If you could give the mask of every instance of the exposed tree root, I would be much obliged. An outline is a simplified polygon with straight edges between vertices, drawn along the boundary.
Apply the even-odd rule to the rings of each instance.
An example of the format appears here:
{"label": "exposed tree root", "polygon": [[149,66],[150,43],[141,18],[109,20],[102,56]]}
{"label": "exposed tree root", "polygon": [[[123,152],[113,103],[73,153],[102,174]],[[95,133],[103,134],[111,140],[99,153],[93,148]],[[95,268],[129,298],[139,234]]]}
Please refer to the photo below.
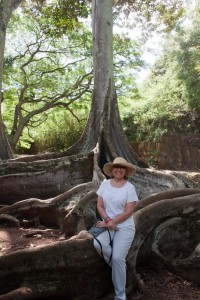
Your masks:
{"label": "exposed tree root", "polygon": [[94,154],[92,152],[87,155],[81,155],[66,157],[62,157],[49,160],[43,160],[27,162],[19,162],[24,166],[18,165],[20,163],[13,161],[0,164],[0,187],[1,185],[0,194],[0,201],[1,205],[5,205],[12,204],[20,200],[31,198],[45,199],[54,197],[67,191],[77,185],[92,181],[93,171],[93,160]]}
{"label": "exposed tree root", "polygon": [[142,199],[137,204],[136,209],[135,207],[135,212],[142,208],[146,207],[146,206],[161,200],[166,199],[170,199],[184,196],[189,195],[200,193],[200,189],[188,189],[184,188],[186,189],[181,189],[169,190],[151,195]]}
{"label": "exposed tree root", "polygon": [[[73,299],[82,294],[87,295],[89,300],[102,295],[108,293],[111,288],[110,275],[110,268],[106,266],[94,249],[89,240],[76,239],[78,240],[70,240],[61,242],[57,242],[49,246],[37,247],[33,249],[24,250],[20,250],[0,258],[0,291],[6,293],[21,286],[23,282],[33,283],[39,289],[40,287],[40,296],[45,298],[48,292],[50,296],[55,293],[62,298]],[[76,288],[73,287],[75,283]]]}
{"label": "exposed tree root", "polygon": [[196,217],[191,218],[190,216],[183,218],[176,218],[168,220],[161,224],[155,229],[153,237],[152,250],[153,260],[161,263],[159,264],[165,266],[171,271],[190,281],[200,284],[200,242],[199,244],[200,227],[198,223],[199,221],[199,212]]}
{"label": "exposed tree root", "polygon": [[0,295],[0,300],[13,300],[17,299],[30,300],[36,299],[35,300],[39,299],[36,295],[36,293],[34,293],[32,288],[28,287],[21,287],[14,290],[3,295]]}
{"label": "exposed tree root", "polygon": [[[20,201],[12,205],[0,208],[0,214],[8,214],[14,216],[23,221],[25,219],[32,220],[35,216],[39,222],[44,225],[54,226],[58,227],[62,226],[63,219],[67,216],[71,210],[73,214],[73,209],[78,205],[77,209],[76,207],[77,212],[80,208],[82,202],[79,203],[80,199],[83,198],[85,194],[90,193],[92,190],[95,191],[97,187],[96,183],[91,182],[89,183],[81,184],[62,194],[55,197],[51,199],[43,200],[33,198]],[[83,203],[85,204],[88,200],[84,198]],[[83,209],[87,210],[88,208],[87,206]],[[92,204],[95,206],[95,203]]]}
{"label": "exposed tree root", "polygon": [[[27,238],[46,231],[41,229],[52,227],[58,232],[58,241],[49,245],[19,250],[0,256],[0,293],[3,300],[10,299],[11,295],[15,295],[21,299],[52,299],[55,295],[60,299],[68,299],[72,300],[104,298],[113,292],[109,267],[104,263],[94,249],[91,235],[87,233],[87,229],[91,227],[98,216],[96,209],[96,191],[100,183],[105,178],[99,167],[98,146],[90,156],[77,159],[87,164],[93,160],[92,176],[85,182],[80,178],[74,182],[74,187],[70,188],[62,193],[47,199],[33,198],[25,199],[8,206],[1,205],[0,210],[0,217],[15,220],[15,224],[26,227],[34,223],[36,228],[28,234]],[[160,240],[156,237],[161,235],[153,232],[166,221],[177,217],[183,219],[190,217],[191,222],[195,220],[200,213],[200,189],[186,188],[183,182],[173,175],[149,169],[142,169],[137,166],[137,175],[130,180],[135,184],[140,197],[148,195],[137,204],[137,209],[134,215],[137,230],[134,242],[127,257],[128,289],[129,294],[134,289],[144,289],[145,285],[137,272],[137,265],[140,260],[140,252],[143,247],[144,258],[147,257],[146,245],[148,241],[148,248],[153,250],[147,254],[156,257],[159,264],[163,263],[176,273],[185,276],[184,269],[191,270],[187,273],[192,275],[192,267],[194,263],[199,267],[198,258],[199,245],[195,244],[186,263],[180,260],[176,260],[176,265],[173,258],[169,264],[169,257],[166,258],[162,251],[154,251],[155,240],[159,240],[159,250],[165,235]],[[68,165],[68,177],[76,159],[73,155],[72,166]],[[64,233],[65,239],[59,239],[60,233]],[[33,160],[29,165],[34,164]],[[198,277],[198,267],[196,267]]]}
{"label": "exposed tree root", "polygon": [[[190,215],[191,221],[198,216],[200,216],[200,194],[194,194],[182,197],[173,199],[167,199],[161,200],[145,207],[141,209],[134,213],[134,217],[136,224],[136,235],[132,246],[128,256],[129,268],[129,273],[132,272],[132,278],[134,278],[134,284],[140,285],[140,279],[136,271],[137,259],[140,249],[147,239],[152,233],[156,227],[167,219],[182,216],[180,217],[184,218]],[[175,265],[174,268],[175,271]]]}
{"label": "exposed tree root", "polygon": [[8,222],[13,226],[19,227],[20,225],[20,224],[19,220],[12,216],[7,214],[0,214],[0,223]]}

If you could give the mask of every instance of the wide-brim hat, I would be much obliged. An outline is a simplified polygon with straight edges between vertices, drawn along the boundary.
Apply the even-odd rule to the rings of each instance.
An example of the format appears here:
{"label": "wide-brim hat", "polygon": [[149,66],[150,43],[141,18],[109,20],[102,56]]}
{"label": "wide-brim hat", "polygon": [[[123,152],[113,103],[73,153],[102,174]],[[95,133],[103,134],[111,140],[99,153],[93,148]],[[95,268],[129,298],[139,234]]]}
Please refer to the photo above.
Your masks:
{"label": "wide-brim hat", "polygon": [[117,165],[119,166],[126,167],[126,176],[129,177],[134,175],[136,171],[136,169],[134,165],[130,163],[128,163],[125,159],[121,157],[117,157],[117,159],[116,157],[112,163],[106,163],[103,168],[104,173],[110,177],[112,176],[112,171],[113,167]]}

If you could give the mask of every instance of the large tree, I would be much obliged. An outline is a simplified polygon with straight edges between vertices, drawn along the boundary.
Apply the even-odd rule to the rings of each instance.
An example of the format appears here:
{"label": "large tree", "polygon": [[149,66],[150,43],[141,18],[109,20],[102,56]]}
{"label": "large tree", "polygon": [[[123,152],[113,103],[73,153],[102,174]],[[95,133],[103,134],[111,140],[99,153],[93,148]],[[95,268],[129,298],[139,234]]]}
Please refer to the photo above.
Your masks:
{"label": "large tree", "polygon": [[12,14],[13,10],[17,8],[18,6],[22,1],[23,0],[1,0],[0,3],[0,157],[1,159],[5,159],[12,158],[13,156],[7,137],[4,124],[3,124],[1,107],[2,99],[2,82],[3,72],[4,52],[5,48],[6,32],[7,26]]}
{"label": "large tree", "polygon": [[100,164],[117,156],[123,156],[128,160],[138,165],[144,167],[148,165],[141,161],[130,145],[123,131],[120,119],[119,114],[113,71],[113,35],[112,31],[113,17],[112,4],[114,4],[117,12],[120,8],[125,13],[132,11],[136,20],[140,18],[145,21],[147,26],[154,28],[155,24],[152,20],[157,20],[157,25],[163,21],[168,28],[173,25],[177,17],[181,14],[182,10],[180,6],[181,1],[168,1],[164,4],[158,3],[154,1],[141,2],[136,4],[134,1],[115,0],[117,1],[108,1],[100,3],[100,1],[92,1],[93,9],[92,8],[93,15],[92,19],[93,33],[93,54],[94,76],[94,89],[90,113],[85,130],[80,140],[67,151],[68,154],[82,153],[84,154],[94,148],[97,143],[99,143],[101,160]]}
{"label": "large tree", "polygon": [[93,24],[92,22],[93,30],[93,54],[94,76],[94,87],[91,110],[85,130],[80,140],[67,151],[68,154],[80,153],[84,154],[90,151],[99,143],[103,162],[117,156],[122,156],[133,162],[142,166],[148,166],[141,162],[131,147],[123,131],[120,119],[117,101],[116,91],[114,82],[113,61],[113,43],[112,26],[113,22],[112,17],[112,3],[109,1],[102,1],[101,4],[93,1]]}
{"label": "large tree", "polygon": [[[135,216],[137,230],[135,239],[128,256],[128,282],[129,292],[135,287],[143,287],[136,271],[136,267],[140,260],[144,261],[149,255],[159,264],[167,267],[185,278],[199,282],[199,241],[193,237],[199,235],[199,228],[198,223],[200,211],[200,191],[197,184],[182,174],[177,173],[163,172],[143,168],[139,166],[146,166],[131,149],[122,131],[118,109],[113,76],[112,45],[112,0],[92,0],[93,18],[94,90],[91,110],[87,125],[82,137],[77,143],[64,153],[60,154],[48,154],[16,159],[1,165],[1,186],[0,199],[2,206],[0,210],[2,221],[6,221],[19,226],[26,225],[34,221],[46,227],[53,226],[61,230],[66,240],[60,240],[51,245],[14,251],[9,254],[5,252],[0,258],[0,299],[52,299],[57,296],[61,299],[101,299],[113,289],[110,280],[110,270],[99,257],[93,248],[91,241],[76,235],[83,229],[90,227],[96,218],[96,190],[98,185],[105,177],[99,168],[104,162],[112,159],[120,154],[137,165],[137,174],[129,180],[134,181],[140,199]],[[17,202],[16,200],[31,198]]]}
{"label": "large tree", "polygon": [[[57,19],[57,10],[59,7],[59,2],[63,2],[58,0],[58,4],[50,2],[51,9],[48,12],[45,22],[43,24],[44,30],[49,32],[51,35],[51,25],[49,22],[48,14],[50,14],[53,9],[55,17],[57,26],[62,27],[57,34],[59,35],[61,30],[66,30],[66,28],[73,28],[74,21],[76,21],[78,16],[87,16],[87,11],[84,4],[86,2],[84,1],[77,0],[73,2],[69,1],[65,1],[68,3],[65,13],[65,18],[63,19],[69,18],[69,22],[62,22],[62,18],[60,18],[61,13]],[[0,2],[0,91],[2,90],[3,70],[4,58],[6,35],[7,28],[11,17],[12,13],[20,4],[24,3],[23,7],[29,6],[29,1],[21,0],[10,0],[6,1],[2,0]],[[8,139],[2,116],[2,110],[1,103],[2,105],[3,96],[2,92],[0,92],[0,153],[0,159],[4,160],[6,159],[13,158],[13,155]],[[35,18],[41,10],[43,6],[46,2],[46,0],[33,0],[34,7],[31,13],[35,14]],[[64,23],[64,29],[62,26]],[[29,9],[27,9],[29,12],[30,13]]]}
{"label": "large tree", "polygon": [[[76,28],[68,30],[65,34],[60,37],[50,35],[44,32],[43,26],[40,19],[36,20],[28,13],[28,17],[23,13],[18,14],[16,13],[13,18],[8,29],[8,33],[5,62],[4,67],[4,103],[4,118],[9,134],[9,138],[13,151],[20,139],[20,145],[25,140],[27,144],[29,140],[33,141],[32,134],[41,130],[39,126],[53,115],[54,111],[69,111],[73,117],[80,115],[78,107],[86,107],[91,97],[92,83],[93,75],[92,74],[91,31],[81,24]],[[128,88],[130,94],[133,89],[137,90],[134,81],[134,76],[133,72],[142,65],[139,43],[125,37],[116,34],[114,37],[114,52],[115,56],[114,65],[114,72],[117,77],[117,83],[116,87],[118,95],[125,94]],[[132,75],[128,74],[127,69],[132,71]],[[130,88],[130,79],[132,87]]]}
{"label": "large tree", "polygon": [[15,54],[8,56],[8,65],[10,60],[12,61],[4,81],[4,104],[9,117],[10,128],[9,139],[13,150],[15,150],[17,144],[24,131],[25,127],[29,130],[38,126],[47,119],[47,114],[57,107],[65,109],[65,111],[72,111],[74,102],[83,102],[84,96],[87,100],[91,94],[92,70],[90,59],[90,54],[91,50],[88,44],[88,34],[84,28],[79,28],[75,36],[74,32],[68,32],[68,36],[63,37],[63,39],[54,37],[46,37],[41,31],[41,29],[34,20],[30,20],[33,24],[32,26],[24,17],[23,20],[26,24],[26,31],[31,27],[29,34],[25,37],[26,32],[24,33],[24,45],[21,50],[18,42],[16,46],[16,51],[12,50]]}

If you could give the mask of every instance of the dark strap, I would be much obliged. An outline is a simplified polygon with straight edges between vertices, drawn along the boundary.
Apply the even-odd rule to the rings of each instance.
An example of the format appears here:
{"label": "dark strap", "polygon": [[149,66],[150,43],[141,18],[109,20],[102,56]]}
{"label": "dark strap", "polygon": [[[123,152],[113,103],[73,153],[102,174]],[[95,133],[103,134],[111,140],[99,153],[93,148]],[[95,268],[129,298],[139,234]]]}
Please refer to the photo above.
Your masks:
{"label": "dark strap", "polygon": [[[112,252],[111,250],[111,254],[108,262],[106,261],[103,255],[102,246],[101,242],[99,241],[97,237],[94,237],[95,240],[99,243],[101,250],[101,255],[105,262],[109,264],[111,261],[112,256]],[[111,238],[111,235],[109,229],[107,229],[108,233],[109,233],[110,243],[111,248],[112,248],[112,244],[113,242]]]}

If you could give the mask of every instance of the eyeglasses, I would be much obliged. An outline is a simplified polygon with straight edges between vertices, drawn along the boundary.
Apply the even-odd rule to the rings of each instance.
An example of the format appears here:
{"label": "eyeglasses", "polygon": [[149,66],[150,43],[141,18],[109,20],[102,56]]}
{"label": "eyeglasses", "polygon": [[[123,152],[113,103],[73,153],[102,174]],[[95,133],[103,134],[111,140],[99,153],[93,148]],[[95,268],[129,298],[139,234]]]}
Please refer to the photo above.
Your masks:
{"label": "eyeglasses", "polygon": [[122,169],[126,169],[126,167],[124,166],[118,165],[114,165],[113,168]]}

